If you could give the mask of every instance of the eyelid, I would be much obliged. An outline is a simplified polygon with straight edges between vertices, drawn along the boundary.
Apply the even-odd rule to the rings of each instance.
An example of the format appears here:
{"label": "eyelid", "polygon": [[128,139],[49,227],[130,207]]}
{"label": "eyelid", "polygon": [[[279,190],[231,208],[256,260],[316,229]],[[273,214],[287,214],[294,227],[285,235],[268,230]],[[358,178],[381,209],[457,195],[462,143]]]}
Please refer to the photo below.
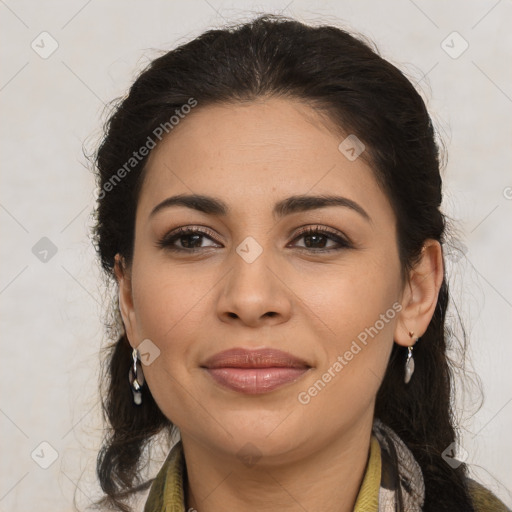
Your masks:
{"label": "eyelid", "polygon": [[327,226],[316,224],[310,224],[297,228],[297,230],[294,234],[295,237],[299,236],[305,233],[312,232],[310,231],[316,232],[325,233],[333,235],[343,239],[348,242],[349,242],[348,238],[341,232],[336,229]]}

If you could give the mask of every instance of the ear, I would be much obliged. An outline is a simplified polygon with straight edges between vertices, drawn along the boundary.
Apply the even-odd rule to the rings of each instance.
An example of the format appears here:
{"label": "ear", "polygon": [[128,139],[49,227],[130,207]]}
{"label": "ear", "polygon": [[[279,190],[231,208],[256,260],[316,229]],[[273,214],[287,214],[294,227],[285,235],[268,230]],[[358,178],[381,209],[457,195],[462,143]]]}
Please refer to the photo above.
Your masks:
{"label": "ear", "polygon": [[119,292],[119,303],[120,311],[127,337],[132,347],[136,347],[136,320],[134,308],[131,281],[131,271],[126,264],[124,258],[118,253],[115,258],[114,272],[117,280]]}
{"label": "ear", "polygon": [[[439,291],[443,281],[444,273],[442,251],[440,243],[436,240],[429,239],[424,245],[419,261],[411,271],[403,291],[402,306],[396,326],[393,340],[398,344],[404,346],[411,346],[425,333],[431,320],[436,308]],[[411,338],[410,332],[414,333]]]}

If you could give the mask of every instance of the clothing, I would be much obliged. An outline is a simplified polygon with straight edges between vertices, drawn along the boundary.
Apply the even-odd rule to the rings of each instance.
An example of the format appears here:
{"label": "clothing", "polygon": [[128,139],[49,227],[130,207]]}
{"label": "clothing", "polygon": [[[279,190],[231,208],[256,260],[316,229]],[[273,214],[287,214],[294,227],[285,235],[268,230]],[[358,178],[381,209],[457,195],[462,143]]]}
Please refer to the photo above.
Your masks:
{"label": "clothing", "polygon": [[[395,432],[378,420],[375,420],[370,444],[369,459],[353,512],[395,512],[396,500],[402,500],[403,509],[409,512],[421,512],[424,499],[424,484],[421,470],[411,453]],[[181,440],[173,448],[153,482],[143,512],[186,512],[184,484],[186,477],[186,468]],[[493,494],[475,481],[469,479],[469,487],[476,512],[511,512],[508,508]]]}

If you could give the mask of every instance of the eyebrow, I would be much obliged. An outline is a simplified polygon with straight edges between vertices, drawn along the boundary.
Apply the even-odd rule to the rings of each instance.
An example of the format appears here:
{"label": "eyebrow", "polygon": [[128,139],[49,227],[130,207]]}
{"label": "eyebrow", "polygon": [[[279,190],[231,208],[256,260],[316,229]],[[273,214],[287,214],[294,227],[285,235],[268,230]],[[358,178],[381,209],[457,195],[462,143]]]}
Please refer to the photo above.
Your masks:
{"label": "eyebrow", "polygon": [[[301,212],[333,206],[336,206],[349,208],[361,215],[366,221],[372,223],[372,219],[369,215],[359,204],[348,198],[334,195],[296,195],[287,198],[276,203],[273,210],[273,216],[278,219],[294,213]],[[153,208],[150,214],[150,218],[163,209],[175,206],[182,206],[202,212],[210,215],[225,216],[230,212],[230,208],[224,201],[210,196],[195,194],[182,194],[167,198]]]}

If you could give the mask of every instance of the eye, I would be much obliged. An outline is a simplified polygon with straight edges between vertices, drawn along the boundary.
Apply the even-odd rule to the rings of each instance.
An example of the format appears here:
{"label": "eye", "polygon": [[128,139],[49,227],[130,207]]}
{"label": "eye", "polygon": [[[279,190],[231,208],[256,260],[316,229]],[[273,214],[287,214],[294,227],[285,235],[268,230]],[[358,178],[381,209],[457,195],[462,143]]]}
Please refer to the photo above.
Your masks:
{"label": "eye", "polygon": [[[317,226],[313,227],[309,227],[301,230],[294,240],[304,239],[304,245],[298,247],[315,252],[327,252],[350,248],[352,247],[351,243],[337,232],[324,227]],[[331,246],[327,245],[331,242]]]}
{"label": "eye", "polygon": [[218,247],[218,245],[214,243],[207,245],[202,245],[203,240],[208,240],[213,243],[213,234],[205,228],[187,227],[182,227],[167,234],[156,243],[158,247],[173,251],[191,252],[208,247]]}
{"label": "eye", "polygon": [[[196,252],[209,247],[219,247],[220,245],[215,242],[215,235],[210,231],[205,228],[189,227],[181,227],[167,234],[156,243],[158,247],[177,252]],[[324,227],[317,226],[313,227],[310,226],[301,230],[293,241],[304,239],[304,245],[293,245],[296,247],[312,252],[328,252],[335,251],[352,247],[351,243],[339,233]],[[211,242],[204,244],[204,242]]]}

